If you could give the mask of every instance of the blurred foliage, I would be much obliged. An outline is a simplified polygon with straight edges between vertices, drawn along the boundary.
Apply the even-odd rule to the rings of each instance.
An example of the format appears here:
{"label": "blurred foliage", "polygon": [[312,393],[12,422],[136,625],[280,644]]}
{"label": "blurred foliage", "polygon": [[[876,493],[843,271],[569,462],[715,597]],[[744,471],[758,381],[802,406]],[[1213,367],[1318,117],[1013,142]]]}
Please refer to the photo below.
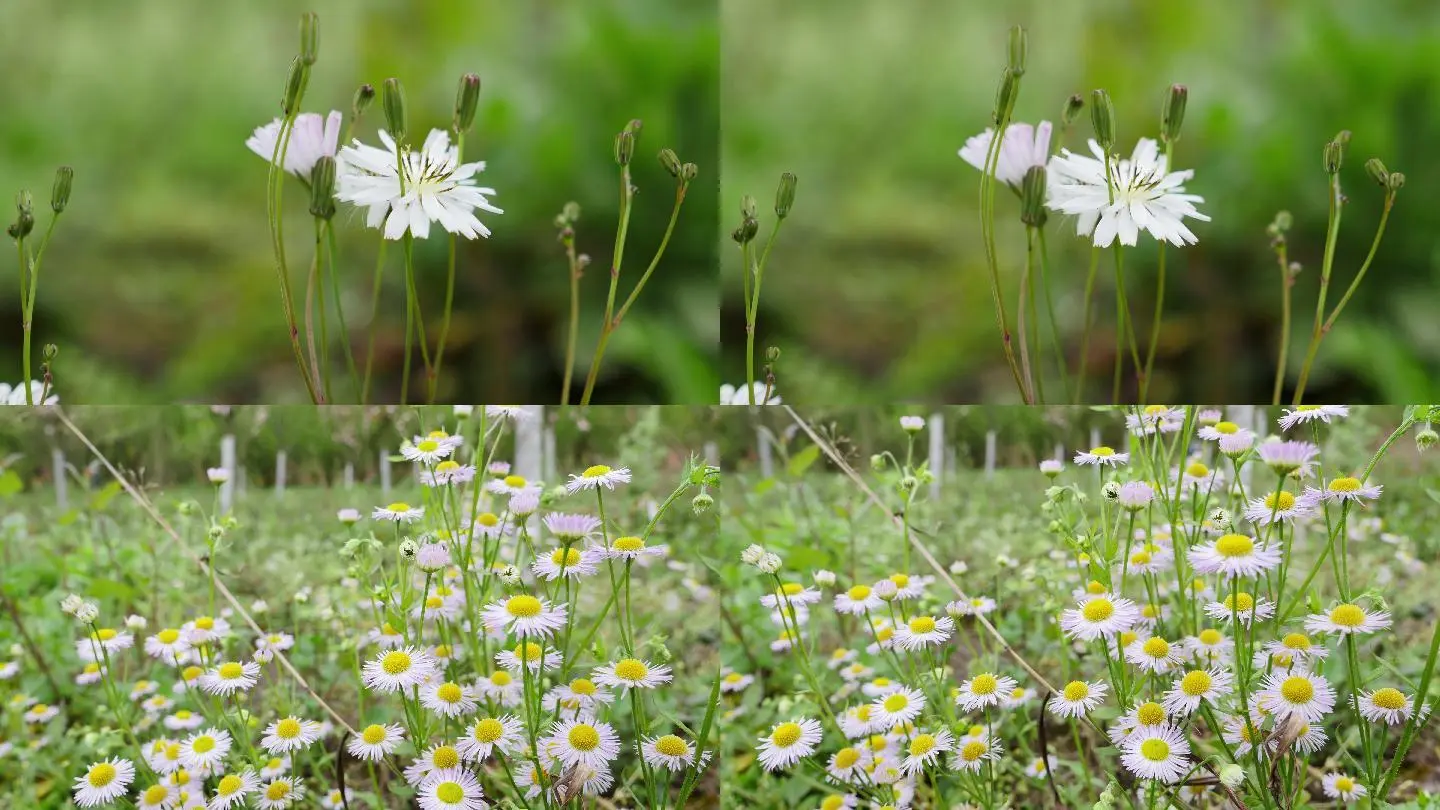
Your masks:
{"label": "blurred foliage", "polygon": [[[1011,24],[1028,28],[1030,48],[1015,119],[1057,121],[1066,96],[1106,87],[1117,105],[1120,151],[1127,155],[1138,137],[1156,137],[1164,92],[1172,82],[1188,84],[1191,95],[1175,167],[1196,170],[1190,188],[1214,222],[1196,224],[1199,245],[1170,252],[1164,321],[1151,400],[1269,401],[1279,340],[1281,281],[1264,229],[1280,209],[1292,211],[1291,257],[1305,267],[1296,286],[1289,380],[1293,384],[1311,326],[1328,215],[1322,146],[1342,128],[1354,132],[1341,181],[1347,195],[1330,301],[1349,283],[1370,246],[1384,197],[1361,166],[1371,156],[1408,175],[1373,268],[1322,347],[1306,401],[1399,402],[1435,395],[1440,367],[1440,320],[1433,316],[1440,274],[1434,209],[1427,196],[1440,180],[1440,6],[1429,0],[1221,0],[1190,4],[1105,0],[1084,3],[837,0],[729,0],[722,9],[723,219],[726,233],[737,224],[742,193],[767,203],[782,170],[799,174],[799,198],[769,261],[760,316],[760,346],[780,345],[779,391],[789,402],[1014,401],[1018,397],[1001,352],[978,225],[978,172],[955,156],[960,145],[989,124]],[[1078,364],[1083,286],[1090,253],[1070,223],[1054,218],[1048,228],[1053,284],[1070,367]],[[1097,288],[1087,401],[1108,400],[1114,338],[1113,270],[1106,255]],[[741,379],[744,367],[739,251],[727,240],[723,250],[725,378]],[[1126,255],[1126,284],[1145,348],[1155,301],[1157,249],[1148,237]],[[998,249],[1005,289],[1013,302],[1025,256],[1017,203],[1004,192],[997,196]],[[1087,110],[1064,143],[1079,151],[1090,134]]]}
{"label": "blurred foliage", "polygon": [[[654,158],[665,145],[701,168],[662,264],[610,347],[595,401],[712,402],[716,391],[715,242],[718,177],[718,0],[546,0],[539,2],[412,0],[266,0],[195,7],[171,0],[129,2],[8,0],[0,10],[0,190],[33,189],[43,211],[55,165],[75,166],[75,192],[44,265],[36,314],[36,344],[59,343],[58,386],[64,402],[297,401],[306,397],[289,349],[266,225],[265,164],[242,145],[253,129],[276,116],[302,10],[320,13],[321,49],[304,107],[348,111],[355,87],[397,75],[405,83],[413,131],[449,124],[458,77],[471,70],[484,80],[479,111],[466,156],[489,161],[481,182],[498,189],[492,239],[460,244],[455,312],[440,401],[555,401],[559,398],[569,304],[567,270],[552,220],[569,199],[581,203],[577,249],[596,258],[582,282],[582,322],[577,361],[582,382],[603,312],[619,197],[612,138],[633,117],[645,121],[634,164],[638,194],[620,292],[625,296],[657,246],[670,212],[673,182]],[[343,206],[339,226],[343,296],[357,351],[363,352],[378,234]],[[378,324],[376,400],[397,401],[405,320],[399,252],[391,249]],[[446,242],[434,237],[416,246],[417,280],[433,342],[444,302]],[[291,180],[285,198],[293,285],[299,285],[311,253],[305,196]],[[13,283],[0,284],[0,319],[7,325],[0,364],[19,377],[20,313]],[[354,135],[372,144],[383,117],[377,102]],[[0,269],[13,281],[13,254]]]}

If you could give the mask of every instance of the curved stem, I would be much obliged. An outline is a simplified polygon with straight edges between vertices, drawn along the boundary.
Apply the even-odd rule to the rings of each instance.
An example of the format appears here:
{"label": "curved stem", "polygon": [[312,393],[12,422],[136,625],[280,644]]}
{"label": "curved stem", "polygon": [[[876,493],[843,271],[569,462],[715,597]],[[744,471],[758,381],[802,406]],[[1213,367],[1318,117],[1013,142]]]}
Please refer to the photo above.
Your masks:
{"label": "curved stem", "polygon": [[588,373],[580,404],[588,405],[590,401],[605,347],[608,342],[618,283],[623,257],[633,199],[633,190],[629,167],[624,165],[621,172],[621,189],[620,212],[610,274],[610,280],[601,334]]}
{"label": "curved stem", "polygon": [[1282,279],[1282,320],[1279,352],[1272,398],[1272,405],[1276,406],[1280,405],[1287,362],[1291,327],[1291,303],[1293,283],[1289,268],[1287,246],[1282,242],[1277,248],[1277,257],[1280,267]]}
{"label": "curved stem", "polygon": [[1301,404],[1308,377],[1322,337],[1322,321],[1324,317],[1326,297],[1330,280],[1341,218],[1341,194],[1338,175],[1332,175],[1329,208],[1329,220],[1319,290],[1312,334],[1298,380],[1292,405],[1297,407]]}

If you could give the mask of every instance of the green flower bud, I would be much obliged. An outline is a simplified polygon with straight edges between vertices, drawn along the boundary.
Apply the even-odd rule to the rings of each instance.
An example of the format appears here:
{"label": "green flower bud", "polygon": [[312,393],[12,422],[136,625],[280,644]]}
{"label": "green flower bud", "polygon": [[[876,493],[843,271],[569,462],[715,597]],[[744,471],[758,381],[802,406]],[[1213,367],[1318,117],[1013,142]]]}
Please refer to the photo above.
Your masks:
{"label": "green flower bud", "polygon": [[998,88],[993,116],[994,123],[998,127],[1001,121],[1009,117],[1015,103],[1018,92],[1019,78],[1008,66],[1002,75],[1002,80]]}
{"label": "green flower bud", "polygon": [[57,169],[52,191],[51,208],[57,214],[64,211],[68,204],[71,194],[74,170],[68,166],[62,166]]}
{"label": "green flower bud", "polygon": [[752,196],[747,194],[742,197],[741,208],[742,219],[748,219],[755,218],[757,213],[757,200]]}
{"label": "green flower bud", "polygon": [[376,95],[376,91],[373,85],[367,83],[361,85],[356,91],[353,97],[352,104],[352,114],[355,120],[360,119],[373,101]]}
{"label": "green flower bud", "polygon": [[798,179],[793,173],[786,172],[782,174],[776,197],[775,210],[776,216],[782,219],[787,217],[793,205]]}
{"label": "green flower bud", "polygon": [[1398,172],[1391,172],[1388,179],[1387,187],[1392,193],[1397,191],[1405,185],[1405,174]]}
{"label": "green flower bud", "polygon": [[1344,145],[1339,139],[1326,144],[1323,154],[1323,162],[1326,173],[1333,176],[1339,173],[1343,164],[1344,150]]}
{"label": "green flower bud", "polygon": [[1025,225],[1035,227],[1043,227],[1047,221],[1048,213],[1045,203],[1046,197],[1047,172],[1044,166],[1032,166],[1027,170],[1022,183],[1022,197],[1021,220]]}
{"label": "green flower bud", "polygon": [[619,166],[624,167],[629,165],[633,157],[635,142],[635,135],[627,129],[616,135],[614,146],[615,161]]}
{"label": "green flower bud", "polygon": [[309,210],[312,215],[323,220],[330,220],[336,212],[334,195],[336,182],[336,160],[331,156],[321,156],[312,169],[311,178],[311,201]]}
{"label": "green flower bud", "polygon": [[713,497],[702,491],[692,499],[691,506],[693,511],[697,516],[709,511],[713,507],[714,503]]}
{"label": "green flower bud", "polygon": [[53,362],[58,356],[58,345],[53,343],[47,343],[44,347],[42,357],[47,362]]}
{"label": "green flower bud", "polygon": [[658,159],[661,164],[672,177],[679,178],[681,174],[681,164],[675,152],[669,148],[664,148],[659,152]]}
{"label": "green flower bud", "polygon": [[477,110],[478,98],[481,87],[481,81],[479,75],[472,73],[467,73],[461,78],[457,92],[453,124],[455,133],[463,133],[470,129]]}
{"label": "green flower bud", "polygon": [[1068,128],[1078,116],[1084,107],[1084,99],[1082,95],[1078,94],[1073,94],[1066,99],[1063,107],[1061,116],[1062,126]]}
{"label": "green flower bud", "polygon": [[1008,47],[1008,68],[1017,78],[1023,76],[1026,68],[1028,45],[1026,30],[1022,27],[1017,25],[1010,28]]}
{"label": "green flower bud", "polygon": [[1432,428],[1428,426],[1418,432],[1415,439],[1417,450],[1424,451],[1434,446],[1438,442],[1440,442],[1440,435]]}
{"label": "green flower bud", "polygon": [[1366,161],[1365,166],[1366,171],[1381,187],[1389,187],[1390,174],[1381,160],[1377,158],[1372,158]]}
{"label": "green flower bud", "polygon": [[308,66],[312,65],[317,61],[319,42],[318,15],[314,12],[306,12],[301,16],[300,31],[300,52],[303,63]]}
{"label": "green flower bud", "polygon": [[1165,143],[1173,143],[1179,139],[1188,99],[1188,89],[1185,85],[1175,84],[1170,87],[1162,111],[1161,138]]}
{"label": "green flower bud", "polygon": [[1091,117],[1096,139],[1107,154],[1111,152],[1115,143],[1115,113],[1113,104],[1106,90],[1096,89],[1092,93]]}
{"label": "green flower bud", "polygon": [[407,121],[405,96],[402,84],[398,79],[392,77],[385,80],[382,86],[382,103],[386,119],[387,129],[397,144],[404,143],[407,132]]}
{"label": "green flower bud", "polygon": [[687,184],[693,181],[698,174],[698,167],[696,164],[687,162],[682,164],[680,178],[683,182]]}
{"label": "green flower bud", "polygon": [[282,112],[288,117],[297,110],[304,93],[305,87],[308,81],[308,66],[297,56],[293,61],[289,72],[282,102]]}

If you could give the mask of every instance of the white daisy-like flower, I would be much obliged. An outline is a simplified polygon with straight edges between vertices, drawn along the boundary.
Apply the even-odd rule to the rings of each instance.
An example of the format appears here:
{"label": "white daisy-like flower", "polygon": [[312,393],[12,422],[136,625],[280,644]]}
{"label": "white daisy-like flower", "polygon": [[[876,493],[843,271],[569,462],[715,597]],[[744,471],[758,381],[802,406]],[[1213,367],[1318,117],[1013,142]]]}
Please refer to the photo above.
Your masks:
{"label": "white daisy-like flower", "polygon": [[1140,481],[1131,481],[1123,484],[1119,487],[1116,497],[1116,502],[1123,508],[1131,512],[1138,511],[1149,505],[1154,498],[1155,494],[1154,488],[1148,483]]}
{"label": "white daisy-like flower", "polygon": [[1347,803],[1353,802],[1368,794],[1365,786],[1355,779],[1347,775],[1336,772],[1327,772],[1322,779],[1322,788],[1326,796]]}
{"label": "white daisy-like flower", "polygon": [[356,758],[372,762],[381,759],[393,752],[404,737],[404,730],[397,724],[382,725],[372,724],[363,729],[356,735],[351,737],[347,745],[348,752]]}
{"label": "white daisy-like flower", "polygon": [[140,791],[136,799],[136,806],[142,810],[166,810],[174,806],[174,800],[177,792],[174,787],[161,782],[151,785]]}
{"label": "white daisy-like flower", "polygon": [[1283,441],[1274,439],[1260,443],[1257,452],[1262,462],[1278,473],[1284,475],[1295,474],[1303,478],[1309,475],[1320,449],[1312,443],[1301,441]]}
{"label": "white daisy-like flower", "polygon": [[192,648],[184,634],[180,630],[172,628],[165,628],[146,639],[144,646],[146,654],[163,662],[172,664]]}
{"label": "white daisy-like flower", "polygon": [[719,393],[719,404],[727,406],[744,406],[752,404],[752,394],[754,405],[776,405],[781,404],[782,400],[773,386],[769,386],[766,382],[757,380],[749,386],[735,386],[728,384],[722,384]]}
{"label": "white daisy-like flower", "polygon": [[997,605],[993,598],[985,596],[973,596],[967,599],[952,601],[946,605],[946,613],[954,617],[965,616],[984,616],[994,611]]}
{"label": "white daisy-like flower", "polygon": [[578,475],[572,474],[566,486],[567,493],[572,494],[586,490],[594,490],[602,487],[608,490],[613,490],[618,484],[628,484],[631,480],[631,471],[627,468],[614,468],[604,465],[592,465]]}
{"label": "white daisy-like flower", "polygon": [[1326,679],[1313,673],[1291,671],[1287,674],[1270,674],[1265,677],[1262,690],[1256,694],[1256,701],[1278,719],[1297,716],[1307,723],[1316,724],[1334,708],[1335,692]]}
{"label": "white daisy-like flower", "polygon": [[233,746],[230,734],[223,730],[210,727],[189,736],[180,746],[180,760],[183,767],[190,770],[205,771],[218,767]]}
{"label": "white daisy-like flower", "polygon": [[450,458],[437,463],[432,469],[421,471],[420,480],[425,486],[436,487],[464,484],[473,480],[476,474],[476,468],[472,465],[463,465]]}
{"label": "white daisy-like flower", "polygon": [[[993,174],[996,180],[1019,189],[1027,172],[1033,167],[1044,167],[1049,158],[1052,124],[1048,121],[1043,121],[1034,126],[1024,123],[1012,123],[1007,126],[1000,144]],[[987,160],[995,135],[995,130],[992,126],[979,134],[968,138],[965,144],[958,152],[959,157],[982,173],[987,170]]]}
{"label": "white daisy-like flower", "polygon": [[322,735],[322,724],[316,721],[302,719],[292,715],[271,723],[267,728],[260,747],[273,754],[282,754],[303,749],[317,741]]}
{"label": "white daisy-like flower", "polygon": [[366,663],[362,671],[362,680],[365,686],[374,690],[384,692],[406,691],[427,681],[436,672],[436,665],[429,653],[421,649],[408,647],[391,650]]}
{"label": "white daisy-like flower", "polygon": [[218,695],[229,695],[237,691],[247,691],[255,686],[258,682],[260,671],[259,665],[251,661],[244,662],[225,662],[213,667],[207,671],[200,681],[200,688],[207,693]]}
{"label": "white daisy-like flower", "polygon": [[778,587],[774,592],[762,595],[759,600],[764,607],[775,609],[783,603],[800,608],[817,603],[823,598],[822,593],[817,589],[807,587],[799,583],[787,582]]}
{"label": "white daisy-like flower", "polygon": [[1280,565],[1281,552],[1257,544],[1253,538],[1246,535],[1231,533],[1221,536],[1211,543],[1191,549],[1189,559],[1196,572],[1202,574],[1221,574],[1227,577],[1255,577]]}
{"label": "white daisy-like flower", "polygon": [[632,687],[639,688],[655,688],[672,679],[671,667],[663,665],[654,665],[649,662],[634,658],[626,658],[594,670],[593,679],[595,683],[606,686],[623,690],[627,690]]}
{"label": "white daisy-like flower", "polygon": [[1302,405],[1292,409],[1285,409],[1284,413],[1277,421],[1282,431],[1288,431],[1297,425],[1317,421],[1328,424],[1334,419],[1343,419],[1349,415],[1349,406],[1343,405],[1316,405],[1308,406]]}
{"label": "white daisy-like flower", "polygon": [[471,762],[484,762],[496,751],[508,753],[518,750],[525,745],[524,728],[520,720],[512,715],[507,714],[496,717],[479,718],[469,728],[468,733],[456,741],[456,748],[464,759]]}
{"label": "white daisy-like flower", "polygon": [[1168,712],[1179,714],[1188,714],[1197,710],[1203,700],[1215,707],[1223,696],[1230,692],[1234,677],[1227,671],[1220,669],[1193,669],[1174,681],[1174,687],[1164,696],[1163,705]]}
{"label": "white daisy-like flower", "polygon": [[91,661],[85,664],[81,671],[74,678],[75,683],[79,685],[90,685],[98,682],[105,676],[105,668],[101,662]]}
{"label": "white daisy-like flower", "polygon": [[485,483],[485,489],[490,492],[509,497],[531,491],[538,491],[543,490],[543,485],[539,482],[533,482],[520,475],[510,474],[505,476],[492,479]]}
{"label": "white daisy-like flower", "polygon": [[1325,647],[1315,645],[1307,635],[1300,633],[1289,633],[1279,640],[1267,642],[1261,649],[1256,651],[1254,658],[1256,666],[1263,666],[1268,662],[1274,662],[1279,665],[1286,661],[1290,662],[1283,667],[1287,669],[1297,663],[1303,664],[1328,656],[1328,651]]}
{"label": "white daisy-like flower", "polygon": [[400,523],[412,523],[423,517],[424,511],[423,507],[413,507],[404,502],[396,502],[388,505],[375,507],[372,513],[372,519]]}
{"label": "white daisy-like flower", "polygon": [[471,524],[471,530],[474,536],[490,539],[505,536],[511,529],[509,515],[502,517],[491,512],[483,512],[476,516]]}
{"label": "white daisy-like flower", "polygon": [[409,784],[418,787],[432,774],[461,766],[462,758],[456,746],[441,742],[426,749],[405,769],[402,775]]}
{"label": "white daisy-like flower", "polygon": [[726,673],[722,676],[720,688],[722,693],[738,693],[743,691],[754,683],[755,679],[753,675],[731,671]]}
{"label": "white daisy-like flower", "polygon": [[457,767],[436,771],[429,775],[420,786],[417,795],[417,800],[421,810],[486,810],[489,805],[484,801],[482,788],[478,779],[470,772],[461,768]]}
{"label": "white daisy-like flower", "polygon": [[320,798],[321,807],[325,810],[344,810],[348,807],[350,802],[354,801],[353,794],[347,789],[343,791],[337,788],[332,790],[324,796]]}
{"label": "white daisy-like flower", "polygon": [[425,438],[417,437],[416,441],[402,445],[400,454],[407,460],[428,465],[433,465],[450,456],[453,452],[454,446],[448,443],[432,438]]}
{"label": "white daisy-like flower", "polygon": [[[667,734],[657,737],[644,739],[642,743],[642,755],[651,768],[664,768],[674,773],[684,772],[695,765],[695,747],[680,736],[673,734]],[[710,751],[705,751],[701,753],[698,768],[704,770],[710,758]]]}
{"label": "white daisy-like flower", "polygon": [[1206,604],[1204,609],[1207,615],[1219,621],[1232,621],[1237,620],[1242,624],[1248,626],[1258,617],[1262,621],[1274,615],[1274,605],[1263,597],[1258,600],[1249,593],[1243,591],[1238,593],[1229,593],[1220,601],[1213,601]]}
{"label": "white daisy-like flower", "polygon": [[582,713],[593,713],[599,706],[612,704],[614,696],[609,690],[601,688],[593,681],[587,678],[577,678],[566,684],[558,685],[547,692],[542,702],[542,708],[548,711],[555,712],[562,710],[568,710],[578,715]]}
{"label": "white daisy-like flower", "polygon": [[1103,702],[1109,686],[1103,681],[1091,682],[1075,680],[1068,683],[1061,692],[1052,695],[1047,705],[1052,714],[1065,718],[1078,718],[1092,711]]}
{"label": "white daisy-like flower", "polygon": [[1306,500],[1287,491],[1282,490],[1249,500],[1244,513],[1244,519],[1258,526],[1265,526],[1273,522],[1290,523],[1313,514],[1313,508]]}
{"label": "white daisy-like flower", "polygon": [[75,779],[73,788],[75,804],[81,807],[92,807],[107,804],[128,793],[129,785],[133,782],[135,775],[134,765],[129,759],[113,758],[109,760],[94,763],[89,767],[84,775]]}
{"label": "white daisy-like flower", "polygon": [[872,703],[871,716],[877,728],[889,728],[910,723],[916,719],[923,710],[927,701],[922,691],[918,690],[898,685],[892,691]]}
{"label": "white daisy-like flower", "polygon": [[524,668],[533,673],[557,669],[562,662],[563,657],[559,651],[545,648],[542,644],[531,641],[522,641],[512,649],[502,651],[496,654],[495,659],[499,665],[510,672],[518,673]]}
{"label": "white daisy-like flower", "polygon": [[582,514],[548,513],[540,520],[552,534],[563,543],[590,539],[602,524],[598,517]]}
{"label": "white daisy-like flower", "polygon": [[954,620],[950,617],[917,616],[896,628],[895,635],[895,642],[904,649],[916,649],[943,644],[950,638],[954,629]]}
{"label": "white daisy-like flower", "polygon": [[253,152],[266,161],[283,160],[282,169],[308,182],[314,167],[321,157],[336,155],[343,115],[340,111],[332,111],[324,117],[317,113],[301,113],[295,117],[287,145],[283,145],[281,154],[275,153],[282,126],[282,120],[278,118],[269,123],[257,128],[244,144]]}
{"label": "white daisy-like flower", "polygon": [[256,807],[260,810],[286,810],[302,800],[305,792],[301,782],[286,777],[274,779],[263,785],[256,797]]}
{"label": "white daisy-like flower", "polygon": [[997,676],[992,673],[984,672],[965,680],[955,694],[955,703],[965,711],[979,711],[987,707],[1000,705],[1002,697],[1018,686],[1017,681],[1009,676]]}
{"label": "white daisy-like flower", "polygon": [[1382,722],[1391,726],[1403,724],[1410,718],[1413,708],[1413,703],[1410,697],[1392,687],[1384,687],[1368,693],[1362,693],[1359,699],[1359,711],[1370,722]]}
{"label": "white daisy-like flower", "polygon": [[572,720],[552,724],[548,738],[542,741],[542,745],[550,742],[552,753],[568,766],[581,766],[597,770],[603,769],[618,756],[621,748],[618,735],[610,724],[599,722],[588,722]]}
{"label": "white daisy-like flower", "polygon": [[1324,490],[1308,486],[1302,498],[1310,504],[1330,503],[1334,502],[1359,504],[1363,501],[1379,499],[1383,489],[1383,485],[1367,485],[1355,477],[1343,476],[1332,479]]}
{"label": "white daisy-like flower", "polygon": [[385,148],[377,148],[355,141],[339,151],[341,169],[337,181],[336,199],[368,209],[366,227],[383,228],[384,239],[399,240],[407,231],[416,238],[428,238],[432,221],[437,222],[447,231],[472,240],[492,233],[474,214],[475,209],[497,214],[504,212],[489,201],[495,189],[476,185],[475,176],[485,169],[485,161],[460,163],[459,148],[451,145],[448,132],[432,128],[420,149],[398,147],[388,132],[382,130],[377,134]]}
{"label": "white daisy-like flower", "polygon": [[1057,459],[1046,459],[1039,462],[1039,468],[1040,472],[1050,478],[1054,478],[1063,472],[1064,467],[1063,462]]}
{"label": "white daisy-like flower", "polygon": [[493,672],[488,676],[478,677],[474,685],[485,699],[494,701],[503,707],[511,707],[520,705],[523,692],[523,680],[517,680],[508,672],[502,669]]}
{"label": "white daisy-like flower", "polygon": [[1127,740],[1122,750],[1121,763],[1139,778],[1157,780],[1168,784],[1178,781],[1187,773],[1191,764],[1189,743],[1183,732],[1173,726],[1166,725],[1139,731]]}
{"label": "white daisy-like flower", "polygon": [[1323,728],[1318,725],[1302,724],[1298,735],[1294,743],[1294,748],[1302,754],[1314,754],[1324,747],[1327,741],[1327,736]]}
{"label": "white daisy-like flower", "polygon": [[838,594],[834,598],[834,607],[837,612],[852,615],[862,615],[870,611],[880,610],[885,604],[873,588],[867,585],[855,585],[846,591]]}
{"label": "white daisy-like flower", "polygon": [[961,740],[952,760],[952,764],[955,769],[977,774],[988,763],[999,759],[1003,752],[1003,747],[989,739],[988,735],[982,738],[970,737]]}
{"label": "white daisy-like flower", "polygon": [[48,397],[44,397],[46,385],[41,381],[32,379],[28,384],[18,383],[13,386],[7,383],[0,383],[0,403],[9,406],[27,406],[27,388],[29,392],[29,398],[36,405],[53,405],[59,402],[58,396],[52,392]]}
{"label": "white daisy-like flower", "polygon": [[1351,603],[1341,603],[1332,608],[1327,613],[1307,615],[1304,626],[1307,631],[1313,633],[1327,633],[1343,635],[1373,633],[1390,626],[1392,622],[1390,614],[1384,611],[1369,611],[1359,605]]}
{"label": "white daisy-like flower", "polygon": [[582,550],[572,546],[566,547],[554,548],[549,554],[537,554],[531,568],[537,576],[548,581],[553,581],[563,576],[573,579],[596,574],[601,555],[589,549]]}
{"label": "white daisy-like flower", "polygon": [[1081,451],[1076,453],[1074,461],[1077,465],[1112,466],[1120,466],[1128,463],[1129,453],[1117,453],[1113,448],[1106,446],[1098,446],[1088,451]]}
{"label": "white daisy-like flower", "polygon": [[102,660],[106,652],[113,654],[129,648],[134,644],[134,638],[133,634],[111,628],[95,628],[89,632],[87,637],[76,642],[77,654],[84,660]]}
{"label": "white daisy-like flower", "polygon": [[290,756],[286,755],[269,758],[259,770],[258,773],[262,780],[270,780],[288,773],[292,767],[292,760]]}
{"label": "white daisy-like flower", "polygon": [[1112,159],[1093,138],[1088,142],[1094,158],[1076,154],[1064,149],[1049,162],[1046,205],[1053,210],[1077,217],[1077,235],[1092,238],[1095,247],[1107,247],[1118,238],[1122,245],[1136,246],[1140,231],[1147,231],[1156,239],[1181,247],[1196,243],[1197,239],[1184,222],[1185,218],[1209,221],[1193,204],[1203,202],[1203,197],[1185,193],[1184,183],[1193,177],[1193,170],[1170,172],[1167,160],[1154,139],[1140,138],[1130,158]]}
{"label": "white daisy-like flower", "polygon": [[493,603],[485,609],[482,619],[486,627],[495,632],[504,631],[523,639],[537,637],[546,639],[566,625],[567,605],[552,605],[549,601],[526,594],[518,594],[505,600]]}
{"label": "white daisy-like flower", "polygon": [[60,707],[52,705],[40,703],[36,703],[25,712],[24,718],[27,723],[36,725],[46,723],[58,716]]}
{"label": "white daisy-like flower", "polygon": [[421,704],[430,711],[444,718],[460,717],[475,712],[478,706],[472,688],[447,681],[434,683],[421,689],[420,698]]}
{"label": "white daisy-like flower", "polygon": [[163,724],[167,729],[175,731],[186,731],[195,729],[204,722],[204,717],[187,710],[182,709],[164,718]]}
{"label": "white daisy-like flower", "polygon": [[1072,638],[1089,641],[1099,638],[1109,638],[1132,627],[1140,618],[1140,611],[1132,600],[1108,594],[1103,594],[1081,600],[1077,608],[1063,610],[1059,623],[1063,631]]}
{"label": "white daisy-like flower", "polygon": [[215,787],[215,793],[209,805],[209,810],[228,810],[232,807],[245,804],[248,795],[258,790],[260,785],[260,778],[254,771],[246,770],[238,774],[228,774],[220,778]]}
{"label": "white daisy-like flower", "polygon": [[668,554],[668,546],[663,544],[654,546],[648,545],[645,539],[635,536],[623,536],[612,539],[608,548],[598,545],[592,546],[591,551],[603,558],[610,559],[636,561],[646,557],[660,557]]}
{"label": "white daisy-like flower", "polygon": [[955,741],[952,733],[944,728],[933,733],[919,732],[910,736],[906,749],[906,756],[900,768],[907,774],[914,775],[930,766],[945,753],[954,750]]}
{"label": "white daisy-like flower", "polygon": [[802,718],[798,720],[782,722],[774,726],[769,734],[759,739],[758,759],[766,771],[774,771],[790,767],[800,760],[813,754],[823,736],[820,722],[810,718]]}
{"label": "white daisy-like flower", "polygon": [[1221,421],[1201,427],[1196,433],[1199,438],[1210,441],[1219,442],[1228,437],[1235,437],[1240,436],[1247,437],[1253,440],[1255,432],[1248,428],[1244,428],[1233,422],[1227,421]]}
{"label": "white daisy-like flower", "polygon": [[1165,674],[1181,663],[1181,649],[1159,636],[1153,636],[1146,639],[1138,639],[1124,647],[1124,656],[1126,660],[1147,672]]}

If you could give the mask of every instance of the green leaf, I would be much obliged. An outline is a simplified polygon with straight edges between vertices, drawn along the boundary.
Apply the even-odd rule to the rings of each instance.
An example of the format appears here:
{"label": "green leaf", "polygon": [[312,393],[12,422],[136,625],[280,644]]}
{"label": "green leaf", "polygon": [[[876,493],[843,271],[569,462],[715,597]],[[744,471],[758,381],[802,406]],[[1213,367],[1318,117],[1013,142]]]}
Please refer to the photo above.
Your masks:
{"label": "green leaf", "polygon": [[97,512],[105,510],[116,495],[123,491],[123,488],[119,481],[113,480],[91,496],[89,506],[90,509]]}
{"label": "green leaf", "polygon": [[820,453],[819,445],[810,445],[791,457],[787,465],[787,471],[791,477],[800,477],[818,460]]}
{"label": "green leaf", "polygon": [[13,470],[5,470],[0,476],[0,497],[8,498],[17,494],[23,490],[23,483],[19,475]]}

